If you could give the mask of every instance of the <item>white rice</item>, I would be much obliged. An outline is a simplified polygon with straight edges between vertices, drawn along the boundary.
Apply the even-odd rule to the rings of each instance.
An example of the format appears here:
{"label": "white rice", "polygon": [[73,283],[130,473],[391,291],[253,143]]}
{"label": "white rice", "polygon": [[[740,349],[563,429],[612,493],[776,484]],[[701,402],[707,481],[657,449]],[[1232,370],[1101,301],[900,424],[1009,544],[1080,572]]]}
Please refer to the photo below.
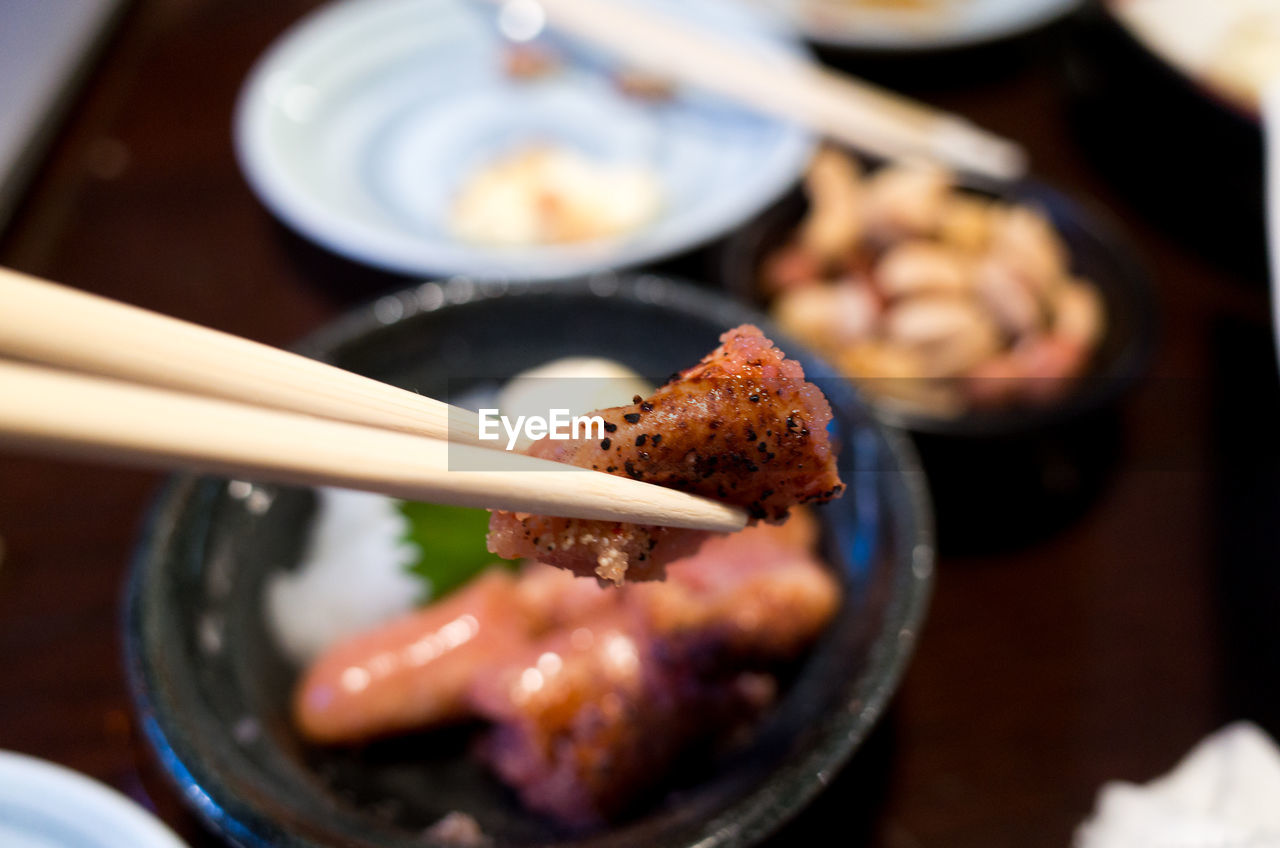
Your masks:
{"label": "white rice", "polygon": [[405,540],[409,521],[397,510],[397,501],[377,494],[327,488],[317,490],[319,502],[305,553],[298,569],[273,575],[266,586],[265,599],[267,624],[284,655],[301,665],[311,661],[328,646],[413,609],[421,599],[424,584],[406,571],[419,555],[417,546]]}

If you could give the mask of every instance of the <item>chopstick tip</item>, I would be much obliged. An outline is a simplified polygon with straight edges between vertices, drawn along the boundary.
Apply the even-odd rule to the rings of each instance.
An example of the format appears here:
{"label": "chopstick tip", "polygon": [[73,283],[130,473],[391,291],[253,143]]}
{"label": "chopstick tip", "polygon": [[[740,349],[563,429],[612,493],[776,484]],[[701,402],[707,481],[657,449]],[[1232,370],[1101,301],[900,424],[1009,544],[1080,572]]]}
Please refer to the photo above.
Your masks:
{"label": "chopstick tip", "polygon": [[955,118],[941,122],[933,139],[934,155],[943,161],[947,161],[960,168],[990,178],[1003,181],[1014,181],[1023,177],[1028,172],[1029,158],[1026,149],[1015,142],[996,136],[978,128],[963,119]]}

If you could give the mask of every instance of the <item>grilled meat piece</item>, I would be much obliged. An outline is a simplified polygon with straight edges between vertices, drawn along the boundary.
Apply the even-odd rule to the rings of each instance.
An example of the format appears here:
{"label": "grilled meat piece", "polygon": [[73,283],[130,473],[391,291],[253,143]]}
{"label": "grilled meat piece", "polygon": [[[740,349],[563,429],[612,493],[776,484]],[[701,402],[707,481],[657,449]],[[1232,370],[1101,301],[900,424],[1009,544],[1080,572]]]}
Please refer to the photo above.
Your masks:
{"label": "grilled meat piece", "polygon": [[[745,325],[722,335],[722,345],[694,366],[678,374],[646,400],[637,396],[631,405],[599,411],[608,432],[603,440],[538,440],[527,450],[530,454],[714,498],[746,508],[754,520],[781,521],[792,505],[829,500],[844,491],[826,428],[833,414],[820,389],[805,380],[801,365],[785,357],[755,326]],[[527,557],[608,581],[662,579],[666,563],[690,554],[707,535],[688,530],[495,511],[490,521],[489,548],[505,558]]]}

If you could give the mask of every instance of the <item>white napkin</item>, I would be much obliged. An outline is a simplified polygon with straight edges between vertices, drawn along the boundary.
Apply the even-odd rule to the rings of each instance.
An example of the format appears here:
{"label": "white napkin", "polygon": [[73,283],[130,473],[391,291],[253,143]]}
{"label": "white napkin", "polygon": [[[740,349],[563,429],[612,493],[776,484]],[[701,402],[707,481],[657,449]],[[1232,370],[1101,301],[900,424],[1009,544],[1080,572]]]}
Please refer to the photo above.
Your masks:
{"label": "white napkin", "polygon": [[1280,844],[1280,750],[1264,732],[1249,722],[1239,722],[1221,729],[1198,744],[1171,773],[1142,786],[1110,781],[1100,790],[1094,816],[1076,831],[1075,848],[1277,848]]}

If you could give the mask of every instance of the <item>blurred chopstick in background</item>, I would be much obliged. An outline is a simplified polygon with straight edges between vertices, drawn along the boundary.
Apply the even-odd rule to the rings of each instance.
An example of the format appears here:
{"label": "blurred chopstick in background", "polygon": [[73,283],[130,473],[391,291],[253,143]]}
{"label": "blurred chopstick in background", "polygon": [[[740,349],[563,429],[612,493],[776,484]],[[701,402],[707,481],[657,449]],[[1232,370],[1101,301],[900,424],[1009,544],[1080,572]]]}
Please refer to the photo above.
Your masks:
{"label": "blurred chopstick in background", "polygon": [[[647,483],[494,449],[474,435],[462,444],[445,441],[457,420],[475,421],[475,416],[443,403],[274,348],[0,269],[0,354],[39,365],[0,361],[0,445],[81,458],[219,473],[278,483],[340,486],[454,505],[731,532],[745,526],[746,514],[735,507]],[[494,470],[456,471],[450,465]],[[65,373],[45,364],[87,373]]]}
{"label": "blurred chopstick in background", "polygon": [[1025,173],[1028,157],[1018,144],[976,127],[968,121],[799,58],[780,55],[763,56],[729,41],[628,3],[611,0],[495,0],[502,5],[540,6],[551,26],[567,34],[595,44],[643,70],[710,90],[763,112],[792,121],[863,152],[888,159],[927,159],[960,170],[1002,180],[1013,180]]}

